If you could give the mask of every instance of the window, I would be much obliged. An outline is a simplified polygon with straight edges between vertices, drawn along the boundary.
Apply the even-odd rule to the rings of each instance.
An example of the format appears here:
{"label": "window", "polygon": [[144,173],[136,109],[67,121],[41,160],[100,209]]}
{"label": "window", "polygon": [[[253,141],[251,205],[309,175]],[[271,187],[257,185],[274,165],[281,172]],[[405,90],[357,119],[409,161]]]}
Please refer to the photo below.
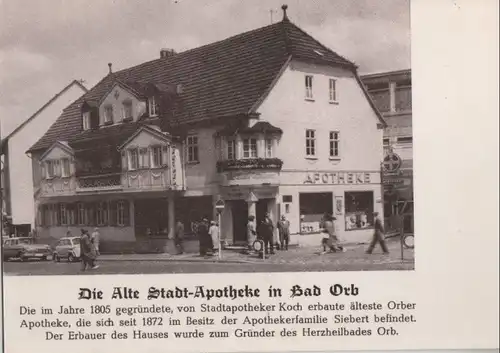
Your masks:
{"label": "window", "polygon": [[332,78],[330,78],[329,81],[329,101],[332,102],[337,102],[337,80]]}
{"label": "window", "polygon": [[233,139],[227,141],[227,159],[230,160],[235,160],[236,158],[236,141]]}
{"label": "window", "polygon": [[163,160],[162,151],[162,147],[160,146],[153,146],[151,150],[152,156],[152,163],[151,167],[154,168],[158,168],[162,166]]}
{"label": "window", "polygon": [[133,116],[132,103],[130,100],[127,100],[123,102],[122,111],[122,119],[125,120],[132,120]]}
{"label": "window", "polygon": [[97,205],[96,219],[97,223],[98,226],[102,226],[107,225],[108,221],[108,203],[106,202],[98,202]]}
{"label": "window", "polygon": [[397,140],[398,143],[409,144],[413,143],[412,142],[412,137],[398,137]]}
{"label": "window", "polygon": [[256,158],[257,156],[257,139],[255,138],[246,138],[248,139],[243,139],[243,158]]}
{"label": "window", "polygon": [[308,99],[313,99],[313,76],[309,75],[306,75],[305,78],[305,98]]}
{"label": "window", "polygon": [[49,179],[54,177],[55,175],[54,161],[50,160],[49,160],[45,162],[46,166],[46,177]]}
{"label": "window", "polygon": [[148,99],[148,106],[149,116],[152,117],[157,116],[158,114],[156,102],[154,95]]}
{"label": "window", "polygon": [[82,118],[83,130],[89,130],[91,128],[90,113],[91,112],[84,112]]}
{"label": "window", "polygon": [[130,149],[128,152],[128,160],[129,170],[135,170],[139,168],[139,157],[138,150],[136,149]]}
{"label": "window", "polygon": [[187,162],[190,163],[197,162],[199,161],[198,152],[198,137],[193,135],[194,136],[188,136],[187,139]]}
{"label": "window", "polygon": [[124,201],[119,201],[117,204],[117,225],[120,226],[124,226],[125,224],[125,208],[126,206]]}
{"label": "window", "polygon": [[331,131],[329,134],[329,153],[330,157],[338,157],[340,156],[339,152],[340,138],[340,133],[337,131]]}
{"label": "window", "polygon": [[268,158],[272,158],[273,156],[273,140],[271,139],[266,139],[265,142],[265,157]]}
{"label": "window", "polygon": [[315,156],[316,154],[316,143],[315,130],[308,130],[310,129],[306,130],[306,156]]}
{"label": "window", "polygon": [[64,158],[63,160],[62,158],[62,171],[61,176],[64,177],[69,177],[70,175],[70,162],[68,158]]}
{"label": "window", "polygon": [[383,140],[383,144],[384,146],[388,146],[390,145],[390,141],[389,138],[384,138]]}
{"label": "window", "polygon": [[86,225],[86,214],[85,205],[82,203],[78,203],[77,206],[77,222],[75,222],[79,225]]}
{"label": "window", "polygon": [[373,192],[369,191],[364,192],[345,192],[345,226],[346,230],[354,230],[368,228],[373,226],[374,199]]}
{"label": "window", "polygon": [[149,168],[150,166],[150,156],[148,148],[140,148],[139,151],[139,166],[138,164],[139,169],[145,168]]}
{"label": "window", "polygon": [[109,105],[104,107],[104,124],[108,124],[113,122],[113,106],[111,105]]}
{"label": "window", "polygon": [[66,204],[62,203],[59,205],[60,211],[60,224],[64,226],[67,225],[68,225],[68,216],[67,211]]}

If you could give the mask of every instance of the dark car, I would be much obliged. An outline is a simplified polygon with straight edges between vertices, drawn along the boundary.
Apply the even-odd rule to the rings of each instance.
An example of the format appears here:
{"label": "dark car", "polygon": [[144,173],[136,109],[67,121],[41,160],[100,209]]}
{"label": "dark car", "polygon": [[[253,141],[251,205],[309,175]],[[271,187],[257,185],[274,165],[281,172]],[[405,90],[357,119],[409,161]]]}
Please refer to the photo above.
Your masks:
{"label": "dark car", "polygon": [[45,261],[51,254],[51,249],[49,245],[43,244],[35,244],[33,238],[23,237],[17,238],[11,238],[3,240],[3,254],[4,260],[8,260],[12,258],[18,258],[23,261],[27,260],[31,258],[37,258]]}

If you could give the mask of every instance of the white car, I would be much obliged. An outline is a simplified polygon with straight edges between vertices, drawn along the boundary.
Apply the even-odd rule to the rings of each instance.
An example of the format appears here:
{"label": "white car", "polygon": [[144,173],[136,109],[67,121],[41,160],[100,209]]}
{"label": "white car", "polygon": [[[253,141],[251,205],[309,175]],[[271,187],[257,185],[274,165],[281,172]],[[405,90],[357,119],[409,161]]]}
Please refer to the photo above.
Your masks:
{"label": "white car", "polygon": [[78,261],[80,257],[80,237],[64,237],[59,240],[54,249],[53,256],[53,261],[59,262],[63,259],[67,259],[68,262]]}

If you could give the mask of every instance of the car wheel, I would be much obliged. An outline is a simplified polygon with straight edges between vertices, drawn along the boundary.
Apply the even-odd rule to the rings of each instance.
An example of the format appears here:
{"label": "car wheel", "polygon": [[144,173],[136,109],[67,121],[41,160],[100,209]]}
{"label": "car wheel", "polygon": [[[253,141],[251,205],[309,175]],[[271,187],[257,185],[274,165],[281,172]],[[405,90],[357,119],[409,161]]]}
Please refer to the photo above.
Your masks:
{"label": "car wheel", "polygon": [[53,258],[54,261],[56,262],[60,262],[60,258],[58,254],[56,253],[54,253]]}
{"label": "car wheel", "polygon": [[74,262],[75,260],[74,256],[72,255],[74,254],[69,254],[68,257],[68,262]]}

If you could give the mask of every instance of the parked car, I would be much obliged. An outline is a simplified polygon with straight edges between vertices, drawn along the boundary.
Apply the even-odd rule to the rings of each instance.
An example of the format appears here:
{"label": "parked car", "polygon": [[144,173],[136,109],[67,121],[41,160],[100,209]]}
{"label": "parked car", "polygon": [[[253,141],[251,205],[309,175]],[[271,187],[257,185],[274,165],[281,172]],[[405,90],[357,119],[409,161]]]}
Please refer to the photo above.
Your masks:
{"label": "parked car", "polygon": [[68,262],[78,261],[80,257],[80,237],[64,237],[59,240],[56,245],[53,252],[53,260],[59,262],[63,259],[67,259]]}
{"label": "parked car", "polygon": [[34,243],[34,239],[26,237],[16,237],[3,240],[3,255],[5,260],[8,260],[12,258],[18,258],[25,261],[31,258],[38,258],[44,261],[51,255],[51,249],[49,245],[43,244],[38,244]]}

